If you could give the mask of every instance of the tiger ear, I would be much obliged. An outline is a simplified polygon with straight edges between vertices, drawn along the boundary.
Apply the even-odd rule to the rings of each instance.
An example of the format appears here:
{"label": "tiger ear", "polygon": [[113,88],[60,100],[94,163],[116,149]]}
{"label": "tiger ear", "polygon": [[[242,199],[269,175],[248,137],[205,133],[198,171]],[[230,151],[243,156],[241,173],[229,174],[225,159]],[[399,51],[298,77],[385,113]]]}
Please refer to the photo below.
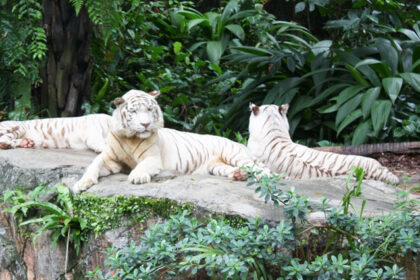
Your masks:
{"label": "tiger ear", "polygon": [[154,97],[155,98],[156,98],[160,95],[160,91],[159,90],[155,90],[148,93],[148,94]]}
{"label": "tiger ear", "polygon": [[282,104],[284,105],[280,105],[279,108],[279,112],[282,113],[286,114],[289,108],[289,104]]}
{"label": "tiger ear", "polygon": [[249,105],[251,111],[252,109],[253,114],[256,116],[259,112],[259,107],[256,105],[250,102]]}
{"label": "tiger ear", "polygon": [[118,106],[124,103],[125,101],[122,97],[119,97],[115,98],[113,102],[115,106]]}

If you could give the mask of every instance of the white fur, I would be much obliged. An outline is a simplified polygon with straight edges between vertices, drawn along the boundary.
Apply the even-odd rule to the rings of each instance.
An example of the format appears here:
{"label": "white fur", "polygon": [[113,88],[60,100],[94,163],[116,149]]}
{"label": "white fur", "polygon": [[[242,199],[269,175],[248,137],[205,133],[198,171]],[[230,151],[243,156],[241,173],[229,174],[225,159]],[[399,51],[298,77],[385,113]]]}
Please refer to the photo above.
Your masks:
{"label": "white fur", "polygon": [[[163,117],[159,106],[149,94],[139,91],[130,91],[122,97],[126,101],[116,109],[113,115],[115,124],[107,140],[107,148],[95,159],[81,179],[74,185],[72,190],[77,193],[85,190],[97,182],[99,176],[103,176],[120,171],[122,164],[128,165],[132,170],[128,177],[130,183],[141,184],[150,182],[151,178],[163,170],[174,171],[185,174],[197,173],[202,174],[211,174],[233,178],[240,166],[254,166],[254,162],[248,152],[247,147],[225,138],[209,135],[205,135],[183,132],[163,127]],[[138,123],[145,122],[152,120],[147,131],[151,135],[145,138],[146,128]],[[131,105],[136,105],[138,109],[127,115]],[[151,111],[148,104],[154,104],[155,108]],[[130,122],[121,116],[129,116]],[[268,169],[263,171],[268,173]]]}
{"label": "white fur", "polygon": [[24,139],[29,139],[33,141],[35,148],[67,148],[80,150],[89,149],[100,152],[104,149],[106,137],[110,129],[112,117],[104,114],[93,114],[80,117],[58,118],[52,118],[21,121],[6,121],[0,123],[0,144],[10,145],[10,148],[18,148]]}
{"label": "white fur", "polygon": [[271,169],[272,172],[285,173],[287,177],[294,178],[304,178],[327,177],[342,175],[347,175],[353,166],[362,167],[366,173],[366,177],[392,183],[398,183],[398,177],[393,174],[374,159],[358,156],[337,154],[315,150],[293,142],[289,134],[289,125],[286,114],[288,109],[288,105],[264,105],[259,107],[252,104],[250,107],[252,111],[250,118],[249,129],[250,135],[248,143],[248,148],[251,154]]}

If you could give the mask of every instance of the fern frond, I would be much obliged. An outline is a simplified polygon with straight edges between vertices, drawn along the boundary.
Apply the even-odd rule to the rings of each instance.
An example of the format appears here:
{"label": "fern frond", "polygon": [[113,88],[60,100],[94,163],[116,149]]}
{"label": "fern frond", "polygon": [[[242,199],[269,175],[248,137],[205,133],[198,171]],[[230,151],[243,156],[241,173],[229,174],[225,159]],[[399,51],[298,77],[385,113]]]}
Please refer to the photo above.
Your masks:
{"label": "fern frond", "polygon": [[75,10],[76,14],[77,15],[78,15],[84,3],[84,0],[69,0],[69,1],[73,6]]}
{"label": "fern frond", "polygon": [[[122,18],[120,8],[121,4],[121,0],[116,0],[112,1],[106,0],[87,0],[85,4],[90,18],[93,23],[102,27],[105,44],[110,36],[120,25]],[[108,11],[105,14],[104,11]]]}

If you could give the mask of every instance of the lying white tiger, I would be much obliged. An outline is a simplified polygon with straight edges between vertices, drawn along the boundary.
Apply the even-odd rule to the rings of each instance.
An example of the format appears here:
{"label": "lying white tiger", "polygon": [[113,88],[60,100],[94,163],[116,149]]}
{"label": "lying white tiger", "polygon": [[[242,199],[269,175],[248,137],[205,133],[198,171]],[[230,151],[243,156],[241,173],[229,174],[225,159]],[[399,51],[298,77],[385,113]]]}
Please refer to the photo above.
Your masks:
{"label": "lying white tiger", "polygon": [[286,115],[289,107],[287,104],[279,106],[275,105],[264,105],[259,107],[251,103],[250,108],[252,111],[249,124],[249,131],[250,135],[248,143],[248,148],[251,154],[270,168],[272,172],[280,173],[284,172],[287,177],[292,178],[304,178],[327,177],[342,175],[347,175],[353,166],[360,167],[365,170],[367,178],[384,181],[390,183],[399,183],[398,177],[385,168],[377,161],[367,157],[348,155],[343,155],[315,150],[292,142],[289,132],[289,124]]}
{"label": "lying white tiger", "polygon": [[162,170],[176,171],[185,174],[193,173],[218,175],[238,179],[243,179],[238,167],[245,166],[253,166],[254,162],[248,154],[247,148],[243,145],[221,137],[183,132],[163,127],[164,123],[161,110],[155,98],[161,93],[157,92],[146,93],[138,90],[131,90],[121,98],[117,98],[114,102],[117,107],[113,114],[113,125],[107,139],[107,145],[103,152],[95,158],[82,177],[71,189],[75,194],[85,190],[98,182],[98,177],[119,172],[125,165],[132,169],[128,177],[129,181],[136,184],[147,183],[151,181],[151,177],[157,174]]}
{"label": "lying white tiger", "polygon": [[112,117],[104,114],[93,114],[79,117],[61,118],[51,118],[21,121],[5,121],[0,123],[0,149],[5,149],[21,147],[22,148],[40,147],[45,148],[66,148],[82,150],[85,149],[90,149],[97,152],[101,152],[105,146],[105,142],[111,123]]}

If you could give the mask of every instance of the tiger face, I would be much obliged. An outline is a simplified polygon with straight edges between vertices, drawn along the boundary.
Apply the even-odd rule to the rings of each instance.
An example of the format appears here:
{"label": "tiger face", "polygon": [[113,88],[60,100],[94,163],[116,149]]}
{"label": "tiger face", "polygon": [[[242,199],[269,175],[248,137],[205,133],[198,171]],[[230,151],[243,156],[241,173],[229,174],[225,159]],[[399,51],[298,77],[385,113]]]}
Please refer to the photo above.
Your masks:
{"label": "tiger face", "polygon": [[149,93],[139,90],[131,90],[122,96],[115,99],[114,103],[117,107],[113,114],[117,126],[116,130],[124,135],[128,137],[136,136],[144,139],[149,137],[159,128],[163,127],[164,122],[161,110],[155,98],[161,93],[158,91],[154,91]]}
{"label": "tiger face", "polygon": [[274,105],[266,105],[258,106],[250,102],[250,109],[252,112],[250,117],[249,126],[249,131],[250,135],[260,135],[263,128],[268,127],[275,127],[282,130],[284,132],[288,133],[289,129],[289,123],[286,115],[289,107],[288,103],[280,106]]}

